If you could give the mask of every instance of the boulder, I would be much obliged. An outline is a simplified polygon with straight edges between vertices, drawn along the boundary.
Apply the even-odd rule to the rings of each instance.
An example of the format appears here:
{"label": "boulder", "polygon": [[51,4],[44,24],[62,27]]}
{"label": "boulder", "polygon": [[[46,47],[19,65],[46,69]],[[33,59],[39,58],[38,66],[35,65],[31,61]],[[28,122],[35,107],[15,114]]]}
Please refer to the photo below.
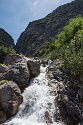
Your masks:
{"label": "boulder", "polygon": [[36,60],[32,59],[31,59],[27,61],[27,65],[29,69],[30,73],[30,77],[32,77],[30,78],[38,76],[40,72],[40,62]]}
{"label": "boulder", "polygon": [[47,111],[45,111],[45,122],[49,124],[53,123],[52,118],[50,115],[51,114]]}
{"label": "boulder", "polygon": [[4,73],[5,72],[9,69],[6,65],[2,64],[0,64],[0,73]]}
{"label": "boulder", "polygon": [[47,59],[43,59],[41,62],[41,64],[45,67],[47,64],[48,66],[48,60]]}
{"label": "boulder", "polygon": [[4,64],[8,65],[12,65],[16,62],[18,61],[16,60],[22,59],[22,56],[18,54],[8,54],[5,59],[4,62]]}
{"label": "boulder", "polygon": [[30,78],[32,78],[38,76],[40,72],[40,62],[39,60],[31,59],[30,57],[30,59],[22,55],[14,56],[16,55],[7,55],[7,56],[4,63],[7,65],[11,65],[11,67],[6,71],[8,72],[0,73],[0,80],[6,79],[7,80],[13,81],[22,89],[28,85]]}
{"label": "boulder", "polygon": [[6,73],[4,73],[4,77],[5,79],[14,81],[17,85],[18,84],[19,87],[22,88],[26,86],[27,85],[28,85],[30,75],[29,70],[27,66],[27,62],[23,59],[19,59],[17,62],[12,65]]}
{"label": "boulder", "polygon": [[0,115],[3,117],[0,117],[0,121],[1,120],[5,121],[5,112],[7,116],[11,116],[17,113],[19,105],[22,103],[23,99],[22,94],[21,96],[21,92],[19,88],[16,83],[12,82],[14,81],[10,81],[0,86],[0,103],[1,107],[3,110],[4,111],[0,111]]}
{"label": "boulder", "polygon": [[4,111],[0,110],[0,124],[6,121],[6,113]]}

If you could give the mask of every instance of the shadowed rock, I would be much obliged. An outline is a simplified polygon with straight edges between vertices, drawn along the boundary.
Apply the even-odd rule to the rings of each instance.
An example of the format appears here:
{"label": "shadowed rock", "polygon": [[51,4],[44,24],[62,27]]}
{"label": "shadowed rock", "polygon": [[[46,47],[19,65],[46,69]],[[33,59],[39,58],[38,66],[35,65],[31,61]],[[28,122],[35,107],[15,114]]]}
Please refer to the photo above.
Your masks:
{"label": "shadowed rock", "polygon": [[40,62],[36,60],[29,60],[28,59],[27,64],[29,68],[30,74],[31,77],[35,77],[39,75],[40,71]]}
{"label": "shadowed rock", "polygon": [[15,115],[17,113],[19,105],[22,103],[23,99],[22,94],[21,96],[21,92],[19,88],[16,83],[12,82],[14,81],[10,81],[0,86],[0,103],[2,111],[1,109],[0,112],[1,117],[0,118],[0,122],[4,122],[6,119],[6,115],[7,117],[10,116]]}

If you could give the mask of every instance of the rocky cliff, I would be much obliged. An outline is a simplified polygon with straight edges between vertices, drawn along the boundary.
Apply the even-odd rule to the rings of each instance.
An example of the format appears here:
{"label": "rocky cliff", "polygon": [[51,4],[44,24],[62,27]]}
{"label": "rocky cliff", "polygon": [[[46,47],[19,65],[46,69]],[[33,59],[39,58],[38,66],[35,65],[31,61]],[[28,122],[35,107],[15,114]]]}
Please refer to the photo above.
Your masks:
{"label": "rocky cliff", "polygon": [[14,47],[14,40],[13,39],[4,29],[0,28],[0,45],[4,44],[9,47]]}
{"label": "rocky cliff", "polygon": [[49,42],[54,39],[56,39],[57,36],[63,28],[69,21],[69,19],[77,17],[81,15],[82,17],[83,15],[83,0],[76,0],[72,2],[64,5],[60,6],[51,13],[49,14],[44,18],[36,21],[30,22],[26,29],[25,30],[20,36],[18,40],[16,45],[16,49],[18,53],[21,53],[27,56],[29,56],[33,55],[33,54],[43,43],[47,41]]}
{"label": "rocky cliff", "polygon": [[56,120],[57,122],[62,121],[67,125],[83,125],[83,80],[78,80],[78,79],[74,81],[74,84],[72,84],[73,79],[71,79],[71,77],[66,71],[63,67],[60,61],[60,60],[56,59],[58,60],[54,60],[50,65],[47,70],[47,77],[49,82],[49,86],[54,86],[55,93],[56,99],[55,97],[56,102],[55,100],[56,110]]}

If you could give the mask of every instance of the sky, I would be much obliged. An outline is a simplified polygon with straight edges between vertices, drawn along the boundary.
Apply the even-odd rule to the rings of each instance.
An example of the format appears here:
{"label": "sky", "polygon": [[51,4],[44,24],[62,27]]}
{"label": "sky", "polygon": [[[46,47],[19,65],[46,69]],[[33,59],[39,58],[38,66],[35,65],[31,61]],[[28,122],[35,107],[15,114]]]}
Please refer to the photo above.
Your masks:
{"label": "sky", "polygon": [[14,40],[15,44],[17,41],[17,40],[22,32],[24,31],[27,26],[28,26],[29,22],[33,22],[32,21],[40,19],[44,17],[48,14],[52,12],[54,10],[59,6],[70,2],[74,0],[0,0],[0,28],[2,28],[11,35]]}

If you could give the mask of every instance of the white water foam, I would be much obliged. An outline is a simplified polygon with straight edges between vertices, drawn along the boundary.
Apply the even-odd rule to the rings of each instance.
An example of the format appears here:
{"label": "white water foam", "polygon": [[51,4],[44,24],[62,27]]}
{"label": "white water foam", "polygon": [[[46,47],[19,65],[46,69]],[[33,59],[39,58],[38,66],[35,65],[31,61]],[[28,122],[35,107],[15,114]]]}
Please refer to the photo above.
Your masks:
{"label": "white water foam", "polygon": [[[23,103],[20,105],[19,110],[16,116],[10,120],[3,124],[4,125],[63,125],[60,123],[56,123],[55,120],[55,115],[56,111],[54,103],[55,97],[55,96],[50,94],[50,90],[51,90],[49,86],[48,87],[48,82],[46,78],[45,79],[46,71],[46,67],[42,67],[41,65],[40,71],[41,71],[39,76],[31,80],[30,86],[26,88],[23,94]],[[49,121],[50,119],[51,123]]]}

